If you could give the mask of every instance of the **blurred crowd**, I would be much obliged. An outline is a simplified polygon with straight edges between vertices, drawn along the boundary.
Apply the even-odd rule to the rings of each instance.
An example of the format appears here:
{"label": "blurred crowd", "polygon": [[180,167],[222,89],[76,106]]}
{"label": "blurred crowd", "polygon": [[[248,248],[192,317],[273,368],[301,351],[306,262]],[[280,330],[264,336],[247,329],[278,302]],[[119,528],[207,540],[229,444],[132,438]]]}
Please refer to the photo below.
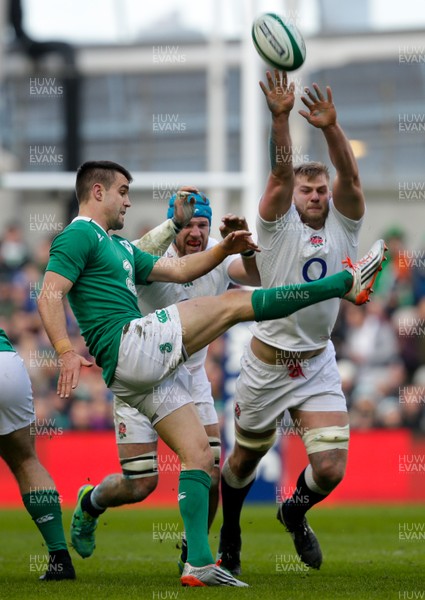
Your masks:
{"label": "blurred crowd", "polygon": [[[351,427],[357,429],[407,427],[418,433],[425,433],[425,250],[407,248],[403,231],[395,228],[383,234],[389,247],[388,259],[376,282],[373,301],[361,308],[343,301],[333,337],[344,390],[349,408]],[[56,394],[58,361],[41,324],[36,303],[46,265],[48,261],[51,238],[47,237],[37,244],[35,251],[30,252],[22,227],[17,223],[11,223],[0,235],[0,326],[4,329],[25,362],[32,381],[38,429],[104,430],[113,428],[112,395],[106,387],[97,366],[82,369],[80,382],[71,399],[62,401]],[[207,370],[211,379],[214,396],[219,404],[222,396],[224,339],[220,339],[211,345],[207,362]],[[67,307],[68,330],[76,350],[91,360],[70,309]]]}

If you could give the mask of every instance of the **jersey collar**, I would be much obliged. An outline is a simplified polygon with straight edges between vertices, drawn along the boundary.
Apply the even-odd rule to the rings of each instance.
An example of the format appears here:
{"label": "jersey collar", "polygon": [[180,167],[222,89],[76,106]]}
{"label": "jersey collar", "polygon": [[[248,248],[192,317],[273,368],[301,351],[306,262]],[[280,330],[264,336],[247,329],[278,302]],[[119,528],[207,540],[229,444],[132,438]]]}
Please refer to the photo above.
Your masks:
{"label": "jersey collar", "polygon": [[84,216],[77,216],[70,222],[73,223],[76,221],[81,220],[89,222],[92,222],[105,232],[105,233],[108,237],[108,234],[101,225],[94,220],[94,219]]}

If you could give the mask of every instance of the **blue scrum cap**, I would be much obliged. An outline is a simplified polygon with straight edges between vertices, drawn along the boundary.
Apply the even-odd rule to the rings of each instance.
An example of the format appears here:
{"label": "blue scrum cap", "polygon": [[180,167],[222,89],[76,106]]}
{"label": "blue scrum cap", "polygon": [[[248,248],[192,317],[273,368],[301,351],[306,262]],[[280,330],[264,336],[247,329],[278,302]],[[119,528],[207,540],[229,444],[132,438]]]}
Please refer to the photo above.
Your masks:
{"label": "blue scrum cap", "polygon": [[[193,216],[194,218],[199,217],[204,217],[208,219],[211,227],[212,213],[209,200],[204,194],[200,193],[190,193],[187,198],[189,202],[193,197],[195,200],[195,208]],[[167,213],[167,218],[172,218],[174,215],[174,205],[176,198],[176,193],[169,199],[169,205]]]}

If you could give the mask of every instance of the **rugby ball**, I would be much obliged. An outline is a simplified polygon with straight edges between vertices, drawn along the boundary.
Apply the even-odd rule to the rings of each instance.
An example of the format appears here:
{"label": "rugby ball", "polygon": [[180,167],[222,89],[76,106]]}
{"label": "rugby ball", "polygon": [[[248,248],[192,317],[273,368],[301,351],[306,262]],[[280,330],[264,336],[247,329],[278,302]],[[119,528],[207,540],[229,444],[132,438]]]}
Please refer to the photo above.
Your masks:
{"label": "rugby ball", "polygon": [[304,62],[306,55],[306,47],[303,37],[295,25],[286,22],[278,15],[274,13],[265,13],[255,19],[252,26],[252,37],[255,48],[264,61],[271,66],[280,70],[291,71],[298,69]]}

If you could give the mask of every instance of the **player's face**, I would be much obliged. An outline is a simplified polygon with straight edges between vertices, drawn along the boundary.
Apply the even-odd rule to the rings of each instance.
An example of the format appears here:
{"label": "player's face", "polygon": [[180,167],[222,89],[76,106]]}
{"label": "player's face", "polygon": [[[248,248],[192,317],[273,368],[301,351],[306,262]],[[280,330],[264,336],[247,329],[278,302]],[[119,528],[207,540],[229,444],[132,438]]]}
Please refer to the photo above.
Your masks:
{"label": "player's face", "polygon": [[196,253],[205,250],[208,242],[210,227],[208,218],[202,217],[197,217],[191,219],[187,226],[183,228],[181,232],[176,237],[174,243],[179,256]]}
{"label": "player's face", "polygon": [[296,176],[294,188],[294,203],[300,215],[302,222],[308,225],[314,229],[319,229],[323,226],[329,211],[329,200],[330,194],[329,183],[324,173],[310,179],[305,176]]}
{"label": "player's face", "polygon": [[129,198],[129,183],[127,179],[123,174],[116,172],[114,181],[108,190],[105,190],[104,207],[107,226],[107,230],[119,230],[123,228],[126,211],[131,205]]}

